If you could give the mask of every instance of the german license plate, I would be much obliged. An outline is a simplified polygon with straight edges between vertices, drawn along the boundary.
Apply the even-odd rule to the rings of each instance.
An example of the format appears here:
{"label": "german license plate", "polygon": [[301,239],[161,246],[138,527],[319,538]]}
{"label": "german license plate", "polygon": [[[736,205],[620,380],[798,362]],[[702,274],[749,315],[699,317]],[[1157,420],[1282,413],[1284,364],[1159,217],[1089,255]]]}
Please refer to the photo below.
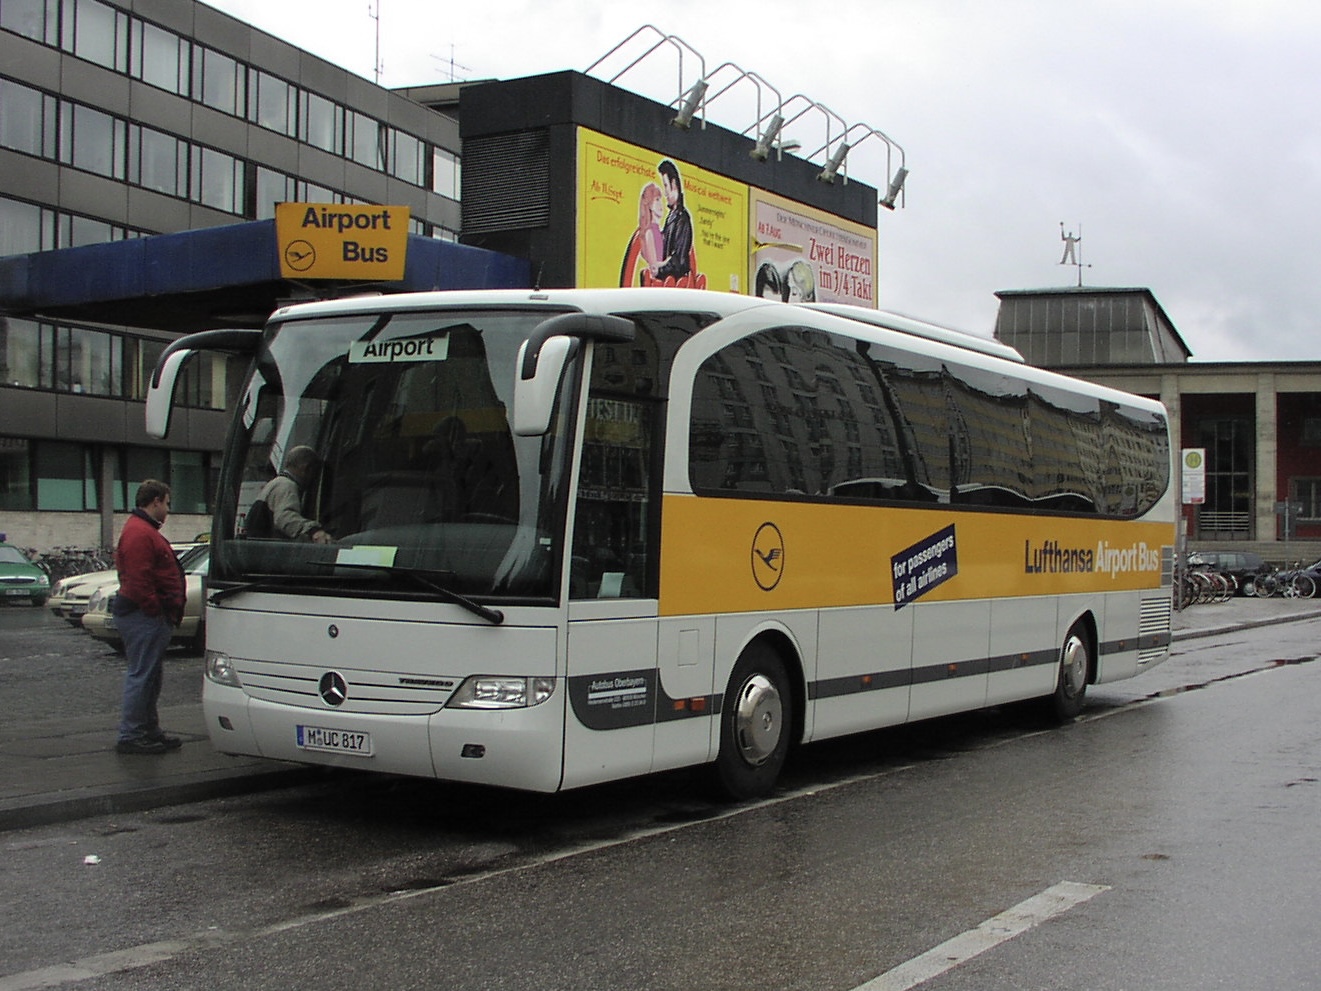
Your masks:
{"label": "german license plate", "polygon": [[5,590],[5,594],[11,596],[15,596],[30,595],[29,590],[25,588],[10,588]]}
{"label": "german license plate", "polygon": [[371,756],[373,752],[370,734],[366,733],[312,726],[296,725],[296,745],[302,749],[338,753],[345,753],[363,756]]}

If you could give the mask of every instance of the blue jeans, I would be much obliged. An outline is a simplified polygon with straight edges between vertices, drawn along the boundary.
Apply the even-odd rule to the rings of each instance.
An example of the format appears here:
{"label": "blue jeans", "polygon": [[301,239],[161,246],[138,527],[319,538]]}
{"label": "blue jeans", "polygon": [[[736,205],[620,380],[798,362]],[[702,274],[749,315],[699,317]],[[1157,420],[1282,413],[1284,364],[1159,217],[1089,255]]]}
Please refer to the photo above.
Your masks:
{"label": "blue jeans", "polygon": [[163,658],[173,632],[173,624],[163,616],[148,616],[138,610],[116,617],[116,623],[124,642],[127,663],[118,740],[122,742],[140,740],[160,733],[157,705],[162,685]]}

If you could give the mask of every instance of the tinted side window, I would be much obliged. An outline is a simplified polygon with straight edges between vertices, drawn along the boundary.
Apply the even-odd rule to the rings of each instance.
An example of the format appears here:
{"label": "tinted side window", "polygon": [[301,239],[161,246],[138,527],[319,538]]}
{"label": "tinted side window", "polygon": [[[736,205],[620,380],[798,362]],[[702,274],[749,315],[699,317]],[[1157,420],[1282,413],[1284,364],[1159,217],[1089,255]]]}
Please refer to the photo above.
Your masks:
{"label": "tinted side window", "polygon": [[812,330],[788,327],[759,333],[727,347],[704,362],[695,380],[690,425],[690,480],[695,492],[878,501],[889,500],[1126,517],[1147,512],[1169,486],[1168,437],[1161,417],[1055,387],[1030,386],[1011,370],[991,370]]}
{"label": "tinted side window", "polygon": [[1034,385],[1028,392],[1033,482],[1032,494],[1035,504],[1042,508],[1068,511],[1094,513],[1100,504],[1102,489],[1101,467],[1105,462],[1105,442],[1101,427],[1100,406],[1097,399]]}
{"label": "tinted side window", "polygon": [[904,473],[899,439],[895,436],[893,419],[884,407],[875,373],[852,340],[816,331],[788,328],[763,332],[735,344],[705,361],[696,378],[690,427],[690,479],[697,491],[775,495],[873,497],[870,492],[903,485]]}

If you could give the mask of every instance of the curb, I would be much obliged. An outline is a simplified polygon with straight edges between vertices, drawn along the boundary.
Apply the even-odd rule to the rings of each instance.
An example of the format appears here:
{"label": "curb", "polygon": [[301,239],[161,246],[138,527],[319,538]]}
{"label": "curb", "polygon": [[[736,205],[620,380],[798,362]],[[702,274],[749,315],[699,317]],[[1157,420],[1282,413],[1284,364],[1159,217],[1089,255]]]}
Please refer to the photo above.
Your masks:
{"label": "curb", "polygon": [[260,771],[224,771],[198,774],[187,780],[146,788],[129,784],[97,786],[0,802],[0,832],[46,825],[101,815],[146,811],[161,807],[290,787],[310,783],[326,775],[326,767],[295,767]]}
{"label": "curb", "polygon": [[1171,641],[1207,637],[1236,631],[1321,618],[1321,610],[1293,615],[1274,616],[1262,619],[1227,623],[1223,625],[1197,629],[1186,629],[1171,633]]}

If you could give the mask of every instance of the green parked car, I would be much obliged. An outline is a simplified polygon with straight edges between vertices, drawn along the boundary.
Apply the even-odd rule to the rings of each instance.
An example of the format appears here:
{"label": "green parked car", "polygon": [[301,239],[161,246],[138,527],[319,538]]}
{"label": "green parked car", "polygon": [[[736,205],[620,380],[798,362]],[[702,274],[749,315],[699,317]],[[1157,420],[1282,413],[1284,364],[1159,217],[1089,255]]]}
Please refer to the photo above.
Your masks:
{"label": "green parked car", "polygon": [[0,601],[25,601],[39,607],[44,605],[50,593],[50,579],[46,572],[31,562],[24,552],[17,547],[0,542]]}

